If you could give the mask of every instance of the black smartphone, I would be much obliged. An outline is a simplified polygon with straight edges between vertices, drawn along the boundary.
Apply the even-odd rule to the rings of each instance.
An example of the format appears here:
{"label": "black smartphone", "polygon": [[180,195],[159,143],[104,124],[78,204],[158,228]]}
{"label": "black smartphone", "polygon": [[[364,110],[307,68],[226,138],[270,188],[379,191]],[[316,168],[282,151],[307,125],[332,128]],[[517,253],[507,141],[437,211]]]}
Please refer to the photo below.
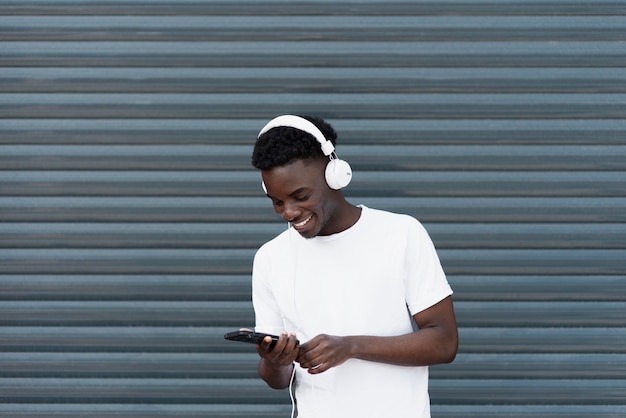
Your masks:
{"label": "black smartphone", "polygon": [[275,344],[279,337],[275,335],[251,331],[243,330],[239,330],[224,334],[224,338],[229,340],[238,341],[256,344],[260,343],[265,337],[270,336],[272,339],[271,347]]}

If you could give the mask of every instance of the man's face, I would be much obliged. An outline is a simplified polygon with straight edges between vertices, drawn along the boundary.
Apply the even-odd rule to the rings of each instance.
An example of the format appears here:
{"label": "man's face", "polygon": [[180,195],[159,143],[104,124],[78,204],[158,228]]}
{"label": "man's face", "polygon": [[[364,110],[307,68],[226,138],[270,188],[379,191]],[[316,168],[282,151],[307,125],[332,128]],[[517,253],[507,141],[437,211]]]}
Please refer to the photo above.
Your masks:
{"label": "man's face", "polygon": [[276,213],[280,215],[299,233],[307,239],[319,235],[328,235],[338,232],[333,226],[337,221],[334,217],[338,201],[337,192],[329,188],[324,178],[325,162],[311,159],[303,160],[301,159],[289,164],[262,171],[262,177],[267,189],[267,194],[272,201]]}

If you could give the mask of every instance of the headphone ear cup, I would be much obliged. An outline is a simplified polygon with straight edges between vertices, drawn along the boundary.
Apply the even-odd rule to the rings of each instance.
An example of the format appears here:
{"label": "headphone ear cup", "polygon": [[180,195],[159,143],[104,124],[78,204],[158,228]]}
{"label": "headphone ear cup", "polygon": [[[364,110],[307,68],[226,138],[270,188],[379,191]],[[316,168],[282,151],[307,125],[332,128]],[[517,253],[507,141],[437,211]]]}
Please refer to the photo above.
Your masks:
{"label": "headphone ear cup", "polygon": [[328,185],[331,189],[338,190],[345,187],[350,183],[352,176],[352,170],[350,166],[346,161],[339,159],[331,159],[327,165],[325,171],[325,178]]}

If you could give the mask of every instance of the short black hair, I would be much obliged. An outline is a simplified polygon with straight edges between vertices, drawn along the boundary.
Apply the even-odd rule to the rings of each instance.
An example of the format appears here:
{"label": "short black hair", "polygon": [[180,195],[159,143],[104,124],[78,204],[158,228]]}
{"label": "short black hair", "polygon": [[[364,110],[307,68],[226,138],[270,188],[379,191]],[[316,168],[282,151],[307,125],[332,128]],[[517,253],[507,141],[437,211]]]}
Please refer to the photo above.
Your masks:
{"label": "short black hair", "polygon": [[[316,140],[314,136],[296,128],[280,126],[270,129],[259,137],[255,144],[252,156],[252,165],[256,168],[262,170],[267,170],[276,167],[285,165],[299,159],[318,158],[327,158],[322,152],[320,143]],[[337,135],[333,127],[322,119],[317,117],[305,115],[301,117],[311,122],[321,131],[325,138],[335,145],[337,140]]]}

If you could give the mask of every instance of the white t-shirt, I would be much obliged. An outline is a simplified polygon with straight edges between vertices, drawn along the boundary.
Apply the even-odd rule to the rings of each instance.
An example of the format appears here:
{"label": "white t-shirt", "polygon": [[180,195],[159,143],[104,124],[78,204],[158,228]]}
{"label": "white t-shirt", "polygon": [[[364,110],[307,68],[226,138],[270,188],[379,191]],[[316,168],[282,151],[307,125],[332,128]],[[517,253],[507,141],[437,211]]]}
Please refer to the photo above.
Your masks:
{"label": "white t-shirt", "polygon": [[[270,333],[295,332],[302,343],[319,334],[394,336],[414,331],[413,315],[426,309],[452,294],[431,239],[420,223],[410,216],[362,207],[361,217],[355,225],[342,233],[305,239],[294,230],[287,230],[261,247],[255,256],[253,271],[253,300],[256,318],[256,330]],[[357,417],[362,418],[425,418],[430,416],[428,389],[428,367],[397,366],[355,359],[317,375],[310,375],[296,364],[296,398],[299,418]]]}

